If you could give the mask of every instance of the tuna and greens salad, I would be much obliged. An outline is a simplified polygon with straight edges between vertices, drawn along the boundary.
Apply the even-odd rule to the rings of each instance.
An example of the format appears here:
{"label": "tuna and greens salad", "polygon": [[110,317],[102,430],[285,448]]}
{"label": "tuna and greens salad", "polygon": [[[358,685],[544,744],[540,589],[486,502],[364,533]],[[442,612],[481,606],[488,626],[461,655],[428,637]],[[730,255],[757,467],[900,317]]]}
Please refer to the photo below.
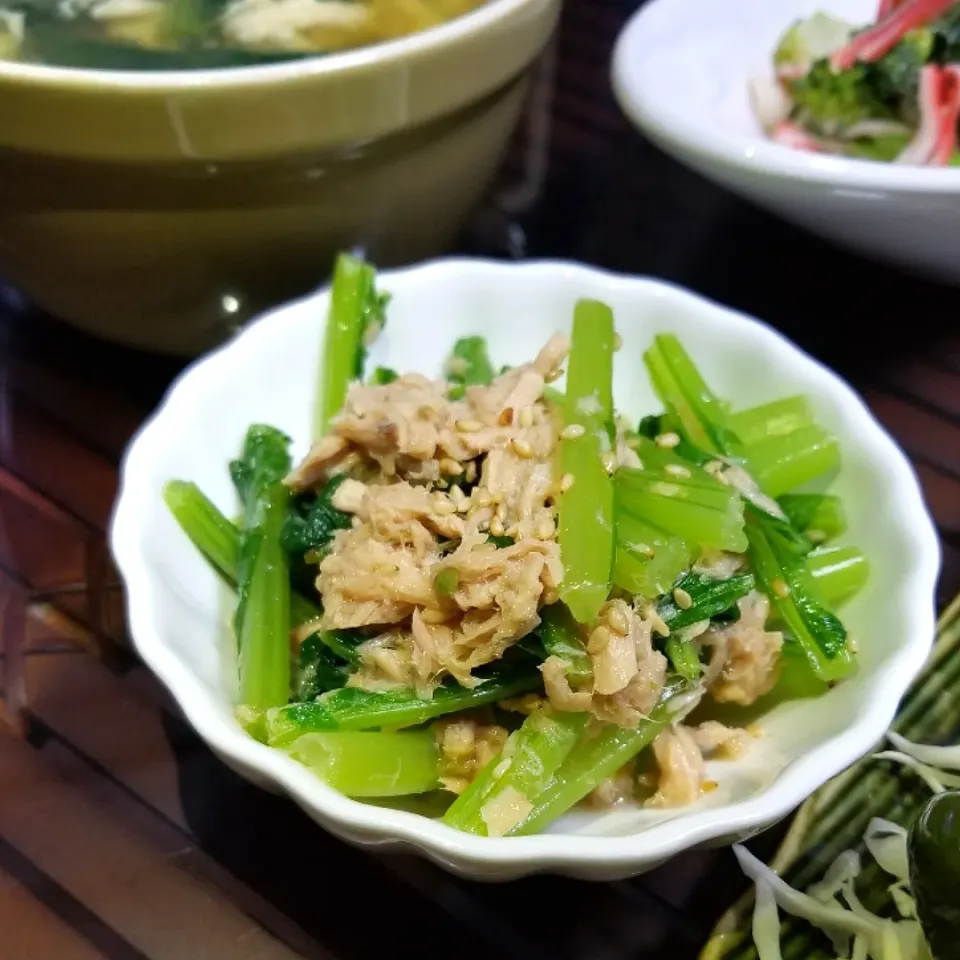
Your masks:
{"label": "tuna and greens salad", "polygon": [[[395,804],[412,796],[457,829],[493,837],[539,832],[580,802],[603,806],[628,801],[669,808],[692,803],[718,785],[706,775],[705,757],[737,757],[761,732],[747,720],[782,698],[820,695],[856,670],[855,646],[834,610],[865,584],[868,563],[857,547],[835,543],[845,530],[844,510],[835,495],[797,490],[829,478],[840,464],[837,440],[816,422],[806,399],[797,395],[738,412],[712,392],[675,335],[658,334],[642,356],[625,355],[608,305],[584,299],[534,357],[492,357],[480,335],[454,342],[442,376],[369,366],[366,351],[390,314],[371,265],[343,254],[335,267],[319,382],[314,443],[301,461],[291,460],[291,440],[275,426],[252,425],[230,471],[240,501],[234,522],[189,481],[173,480],[165,499],[188,537],[237,593],[233,624],[239,649],[239,720],[251,735],[288,754],[349,797]],[[663,408],[644,416],[615,407],[613,363],[641,374],[644,366]]]}
{"label": "tuna and greens salad", "polygon": [[957,139],[960,110],[960,4],[954,0],[881,0],[874,24],[851,24],[822,11],[790,25],[773,54],[773,74],[752,79],[750,92],[754,113],[771,140],[797,149],[877,161],[930,166],[952,166],[960,162]]}

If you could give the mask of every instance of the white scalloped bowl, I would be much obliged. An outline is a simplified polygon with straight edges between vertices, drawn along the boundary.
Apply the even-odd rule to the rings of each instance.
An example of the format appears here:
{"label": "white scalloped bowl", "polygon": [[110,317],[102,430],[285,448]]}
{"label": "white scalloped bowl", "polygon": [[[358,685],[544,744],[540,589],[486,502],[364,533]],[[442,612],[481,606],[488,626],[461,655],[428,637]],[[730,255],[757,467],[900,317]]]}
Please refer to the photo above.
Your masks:
{"label": "white scalloped bowl", "polygon": [[615,394],[622,409],[635,417],[658,408],[642,367],[641,353],[658,330],[679,335],[716,389],[741,407],[800,391],[810,396],[819,419],[841,439],[844,461],[836,486],[849,511],[849,539],[867,551],[873,567],[868,587],[843,613],[859,642],[861,669],[855,678],[816,700],[782,704],[762,720],[766,734],[742,760],[709,765],[719,789],[689,808],[662,813],[626,807],[604,814],[572,813],[543,835],[499,840],[469,836],[410,813],[355,802],[335,792],[289,757],[250,739],[232,719],[236,648],[226,627],[228,596],[164,507],[161,489],[169,478],[193,479],[230,516],[236,508],[226,468],[251,421],[275,424],[294,437],[296,457],[306,452],[328,291],[271,312],[183,374],[128,449],[111,534],[112,548],[127,588],[131,635],[141,657],[169,689],[198,733],[231,768],[266,788],[286,793],[323,827],[354,844],[410,848],[463,875],[496,881],[545,870],[599,880],[642,873],[687,847],[744,839],[788,814],[812,791],[867,752],[882,737],[903,694],[930,650],[934,629],[933,594],[939,561],[937,540],[910,464],[848,386],[769,327],[666,283],[557,262],[515,265],[465,260],[445,260],[382,275],[382,287],[393,294],[387,328],[374,347],[371,362],[436,375],[455,337],[483,332],[498,363],[524,362],[555,330],[568,330],[574,303],[580,297],[601,298],[613,307],[624,347],[617,356]]}
{"label": "white scalloped bowl", "polygon": [[649,0],[627,23],[616,42],[611,78],[619,105],[644,135],[678,160],[726,188],[796,224],[861,253],[948,282],[960,283],[960,169],[907,166],[812,154],[775,144],[765,138],[749,106],[748,79],[755,74],[771,74],[772,53],[780,36],[794,20],[822,9],[853,23],[864,24],[875,20],[877,0],[691,0]]}

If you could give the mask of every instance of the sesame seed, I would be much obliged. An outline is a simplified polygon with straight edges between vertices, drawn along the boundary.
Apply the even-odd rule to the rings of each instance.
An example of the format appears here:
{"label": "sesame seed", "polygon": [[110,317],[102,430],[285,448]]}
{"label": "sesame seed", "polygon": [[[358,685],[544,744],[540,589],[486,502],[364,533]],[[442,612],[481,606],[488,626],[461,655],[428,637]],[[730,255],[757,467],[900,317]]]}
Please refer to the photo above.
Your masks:
{"label": "sesame seed", "polygon": [[777,578],[771,582],[771,588],[778,598],[785,598],[790,595],[790,589],[788,585],[784,580]]}
{"label": "sesame seed", "polygon": [[608,474],[613,474],[618,469],[618,460],[614,451],[608,451],[602,455],[602,459],[603,467]]}
{"label": "sesame seed", "polygon": [[708,794],[717,790],[719,785],[717,781],[709,780],[705,780],[701,785],[701,793]]}
{"label": "sesame seed", "polygon": [[674,601],[679,608],[683,610],[687,610],[691,608],[693,603],[692,599],[689,593],[681,588],[674,589],[672,594]]}
{"label": "sesame seed", "polygon": [[505,535],[510,538],[515,540],[519,538],[520,533],[518,524],[513,524],[505,530]]}
{"label": "sesame seed", "polygon": [[806,537],[814,543],[822,543],[827,539],[827,535],[824,531],[817,529],[810,529],[806,531]]}
{"label": "sesame seed", "polygon": [[619,351],[623,345],[623,341],[621,336],[618,332],[614,334],[613,343],[614,351]]}
{"label": "sesame seed", "polygon": [[636,436],[630,436],[626,438],[625,443],[628,448],[634,450],[638,449],[640,445],[640,437]]}
{"label": "sesame seed", "polygon": [[536,533],[539,540],[549,540],[554,536],[555,530],[555,526],[553,520],[548,517],[544,517],[537,522]]}
{"label": "sesame seed", "polygon": [[467,372],[469,365],[465,359],[458,357],[450,357],[447,362],[445,371],[449,374],[461,376]]}
{"label": "sesame seed", "polygon": [[489,492],[485,489],[482,488],[474,491],[473,496],[474,503],[479,507],[486,507],[491,505],[491,497]]}
{"label": "sesame seed", "polygon": [[657,612],[654,606],[649,604],[646,610],[646,617],[650,622],[654,631],[662,637],[668,637],[671,631],[664,621]]}
{"label": "sesame seed", "polygon": [[450,489],[449,494],[455,505],[464,501],[465,495],[462,489],[458,485],[453,485]]}
{"label": "sesame seed", "polygon": [[433,504],[435,512],[440,515],[451,515],[456,513],[456,507],[451,501],[443,497],[436,497]]}
{"label": "sesame seed", "polygon": [[629,622],[627,617],[623,610],[618,606],[613,605],[608,608],[606,615],[607,622],[612,629],[622,636],[626,636],[629,632],[630,628]]}
{"label": "sesame seed", "polygon": [[658,482],[653,485],[653,492],[666,497],[673,497],[678,495],[681,491],[679,487],[673,484]]}
{"label": "sesame seed", "polygon": [[715,476],[722,472],[724,465],[722,461],[718,460],[710,460],[703,467],[704,471],[711,475]]}
{"label": "sesame seed", "polygon": [[560,489],[561,493],[567,493],[572,487],[574,485],[575,479],[573,475],[569,473],[562,475],[560,483]]}
{"label": "sesame seed", "polygon": [[678,434],[674,432],[667,432],[657,436],[655,441],[657,445],[662,448],[672,448],[676,446],[680,443],[680,438]]}
{"label": "sesame seed", "polygon": [[570,440],[582,437],[586,432],[585,426],[578,424],[570,424],[561,431],[561,439]]}
{"label": "sesame seed", "polygon": [[489,526],[489,530],[490,534],[496,537],[502,537],[504,534],[504,527],[500,517],[495,517]]}
{"label": "sesame seed", "polygon": [[650,545],[643,543],[632,546],[632,550],[641,554],[651,559],[655,556],[655,550]]}
{"label": "sesame seed", "polygon": [[521,409],[519,416],[519,422],[521,427],[527,429],[532,427],[534,416],[532,407],[525,407]]}
{"label": "sesame seed", "polygon": [[445,474],[449,476],[460,476],[463,472],[463,466],[459,463],[451,458],[443,458],[439,464],[440,470]]}
{"label": "sesame seed", "polygon": [[458,419],[456,422],[457,429],[462,432],[476,432],[482,429],[483,425],[480,421],[473,419]]}
{"label": "sesame seed", "polygon": [[467,483],[474,483],[477,477],[477,467],[475,461],[469,461],[466,467],[465,476]]}
{"label": "sesame seed", "polygon": [[513,423],[514,413],[514,409],[509,407],[503,409],[498,416],[498,424],[502,426],[508,426]]}
{"label": "sesame seed", "polygon": [[531,444],[527,441],[514,438],[512,442],[512,446],[516,453],[522,457],[529,458],[533,456],[533,450]]}
{"label": "sesame seed", "polygon": [[562,367],[557,367],[546,374],[544,378],[545,383],[549,384],[554,382],[562,377],[564,372]]}
{"label": "sesame seed", "polygon": [[679,464],[668,464],[664,469],[667,474],[679,478],[688,478],[692,475],[689,469]]}

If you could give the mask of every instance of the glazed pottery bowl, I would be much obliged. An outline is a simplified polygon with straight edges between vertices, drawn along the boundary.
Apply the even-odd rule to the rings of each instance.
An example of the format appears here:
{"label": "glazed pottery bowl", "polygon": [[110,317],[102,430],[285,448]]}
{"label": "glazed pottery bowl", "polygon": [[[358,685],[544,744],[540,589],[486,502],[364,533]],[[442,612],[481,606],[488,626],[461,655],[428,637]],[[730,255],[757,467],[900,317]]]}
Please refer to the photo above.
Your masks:
{"label": "glazed pottery bowl", "polygon": [[380,264],[408,262],[437,253],[454,237],[490,180],[518,118],[531,66],[554,30],[560,0],[492,0],[488,5],[433,30],[341,54],[262,66],[158,73],[69,69],[0,62],[0,275],[40,307],[94,334],[138,347],[191,355],[213,344],[262,309],[316,287],[337,250],[361,245]]}

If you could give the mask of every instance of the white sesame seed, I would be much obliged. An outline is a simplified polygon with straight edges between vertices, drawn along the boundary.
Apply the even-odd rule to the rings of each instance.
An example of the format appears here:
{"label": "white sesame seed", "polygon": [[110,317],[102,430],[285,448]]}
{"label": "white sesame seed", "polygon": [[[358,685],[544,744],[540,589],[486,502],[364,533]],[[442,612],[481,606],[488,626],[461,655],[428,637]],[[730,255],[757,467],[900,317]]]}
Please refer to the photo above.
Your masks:
{"label": "white sesame seed", "polygon": [[537,522],[536,533],[539,540],[548,540],[552,539],[555,533],[555,526],[553,520],[548,517],[543,517]]}
{"label": "white sesame seed", "polygon": [[618,460],[614,451],[608,451],[602,455],[603,467],[608,474],[612,474],[617,471],[618,464]]}
{"label": "white sesame seed", "polygon": [[606,620],[610,627],[622,636],[626,636],[629,632],[630,628],[628,618],[622,609],[616,605],[611,605],[606,612]]}
{"label": "white sesame seed", "polygon": [[533,450],[531,444],[527,441],[514,438],[511,445],[517,454],[524,458],[529,458],[533,456]]}
{"label": "white sesame seed", "polygon": [[560,489],[561,493],[566,493],[571,489],[575,482],[575,478],[572,474],[568,473],[562,476],[560,483]]}
{"label": "white sesame seed", "polygon": [[465,419],[461,420],[457,420],[456,425],[457,429],[462,432],[476,432],[482,429],[483,425],[480,421],[473,419]]}
{"label": "white sesame seed", "polygon": [[692,599],[689,593],[681,588],[674,589],[672,594],[674,601],[679,608],[683,610],[687,610],[691,608],[693,603]]}
{"label": "white sesame seed", "polygon": [[450,489],[449,494],[454,503],[455,504],[459,504],[464,501],[465,495],[462,489],[458,485],[453,485]]}
{"label": "white sesame seed", "polygon": [[440,461],[439,466],[442,473],[449,476],[460,476],[463,472],[463,466],[459,463],[451,458],[445,458]]}
{"label": "white sesame seed", "polygon": [[519,533],[520,533],[518,524],[515,523],[506,529],[505,534],[512,539],[519,539]]}
{"label": "white sesame seed", "polygon": [[650,622],[654,631],[662,637],[668,637],[670,634],[670,629],[657,612],[653,605],[649,605],[646,609],[645,613],[647,618]]}
{"label": "white sesame seed", "polygon": [[495,517],[489,526],[489,530],[490,534],[496,537],[502,537],[504,534],[504,526],[499,517]]}
{"label": "white sesame seed", "polygon": [[653,485],[652,491],[662,496],[673,497],[677,495],[681,492],[679,487],[673,484],[658,482]]}
{"label": "white sesame seed", "polygon": [[667,432],[656,436],[656,445],[662,448],[671,448],[677,446],[680,442],[680,438],[678,434],[674,432]]}
{"label": "white sesame seed", "polygon": [[467,483],[474,483],[477,477],[477,469],[475,461],[469,461],[466,466],[465,477]]}
{"label": "white sesame seed", "polygon": [[449,500],[442,497],[438,497],[433,500],[434,512],[440,515],[451,515],[456,513],[456,506]]}
{"label": "white sesame seed", "polygon": [[704,471],[711,475],[716,476],[724,469],[724,463],[719,460],[712,460],[703,465]]}
{"label": "white sesame seed", "polygon": [[784,580],[777,578],[771,582],[771,588],[778,598],[785,598],[790,595],[790,589],[788,585]]}
{"label": "white sesame seed", "polygon": [[667,474],[679,478],[688,478],[692,475],[689,469],[679,464],[668,464],[664,469]]}
{"label": "white sesame seed", "polygon": [[806,537],[814,543],[822,543],[827,539],[827,535],[824,531],[817,529],[810,529],[806,531]]}
{"label": "white sesame seed", "polygon": [[481,507],[486,507],[491,505],[491,497],[489,492],[485,489],[480,488],[473,493],[473,499],[476,506]]}
{"label": "white sesame seed", "polygon": [[533,409],[530,407],[525,407],[521,409],[519,416],[519,423],[522,428],[527,429],[532,427],[534,418],[533,413]]}
{"label": "white sesame seed", "polygon": [[562,367],[558,367],[548,372],[544,378],[545,383],[549,384],[554,382],[562,377],[564,372]]}
{"label": "white sesame seed", "polygon": [[576,439],[584,436],[586,430],[584,426],[580,424],[570,424],[561,431],[561,439],[568,440]]}
{"label": "white sesame seed", "polygon": [[508,426],[513,423],[514,415],[514,409],[509,407],[503,409],[498,416],[498,424],[502,426]]}

